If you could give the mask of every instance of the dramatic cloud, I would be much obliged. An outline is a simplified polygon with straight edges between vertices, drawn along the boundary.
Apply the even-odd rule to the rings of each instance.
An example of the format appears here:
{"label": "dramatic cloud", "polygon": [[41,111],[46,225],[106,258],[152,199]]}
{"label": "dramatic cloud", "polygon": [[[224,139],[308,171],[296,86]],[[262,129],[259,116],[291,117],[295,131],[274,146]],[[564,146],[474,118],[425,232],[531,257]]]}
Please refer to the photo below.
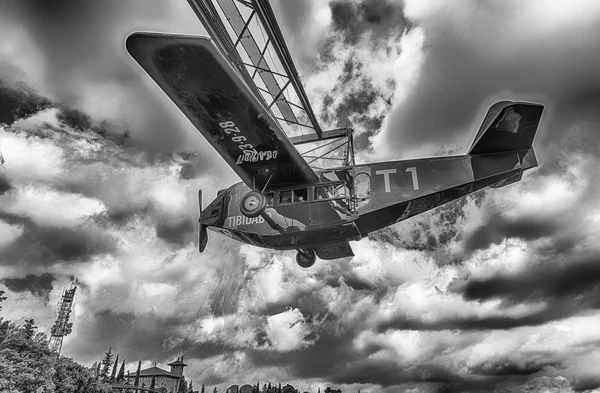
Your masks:
{"label": "dramatic cloud", "polygon": [[34,295],[43,299],[48,303],[49,297],[49,293],[52,291],[54,278],[52,274],[44,273],[38,276],[31,274],[29,274],[22,278],[8,278],[3,280],[3,284],[10,290],[14,292],[20,292],[29,291]]}
{"label": "dramatic cloud", "polygon": [[126,53],[122,42],[131,31],[148,30],[204,34],[186,2],[166,3],[157,1],[51,2],[31,1],[0,4],[0,90],[7,104],[0,109],[0,149],[7,162],[0,170],[0,287],[8,293],[1,316],[18,322],[33,316],[44,332],[54,323],[54,306],[75,277],[78,283],[73,333],[65,339],[62,353],[90,366],[111,345],[132,372],[141,358],[143,367],[165,364],[185,354],[186,378],[220,388],[245,383],[282,381],[312,393],[329,385],[362,392],[571,391],[600,388],[595,365],[600,361],[598,244],[600,231],[600,187],[599,42],[600,6],[594,1],[448,1],[392,0],[273,1],[273,6],[312,103],[325,128],[352,124],[360,161],[465,152],[488,106],[498,99],[534,100],[547,106],[535,143],[541,167],[525,173],[521,182],[499,189],[485,190],[351,243],[355,257],[317,263],[311,270],[297,267],[293,253],[254,248],[211,232],[208,248],[201,254],[196,250],[197,190],[202,188],[205,206],[217,192],[239,180]]}

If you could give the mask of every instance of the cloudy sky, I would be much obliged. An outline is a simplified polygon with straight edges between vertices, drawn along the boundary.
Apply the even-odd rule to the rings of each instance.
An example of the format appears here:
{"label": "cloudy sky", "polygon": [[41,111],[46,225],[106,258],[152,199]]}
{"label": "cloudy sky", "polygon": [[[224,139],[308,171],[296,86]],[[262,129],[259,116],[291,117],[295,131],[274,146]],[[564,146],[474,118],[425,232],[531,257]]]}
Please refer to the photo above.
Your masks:
{"label": "cloudy sky", "polygon": [[[273,5],[312,102],[325,128],[350,121],[357,131],[357,154],[361,161],[465,153],[488,106],[500,99],[531,100],[547,105],[535,145],[541,167],[527,172],[519,184],[479,193],[352,243],[356,257],[319,263],[307,271],[296,266],[293,252],[274,252],[246,246],[213,234],[204,254],[195,251],[196,189],[209,196],[237,181],[235,175],[124,51],[124,38],[134,30],[204,34],[186,1],[132,0],[128,1],[6,0],[0,3],[0,81],[18,87],[22,81],[56,104],[81,110],[108,130],[107,135],[67,128],[57,120],[54,108],[15,123],[0,125],[0,148],[6,160],[0,181],[0,286],[9,295],[1,316],[18,321],[32,317],[45,332],[52,325],[56,303],[74,276],[79,281],[72,334],[64,340],[63,354],[90,366],[111,345],[132,371],[137,360],[162,365],[184,354],[193,383],[224,387],[235,382],[286,381],[308,392],[330,385],[361,392],[516,392],[525,390],[584,391],[600,387],[600,248],[600,155],[600,3],[596,0],[461,0],[277,0]],[[127,129],[130,140],[116,137]]]}

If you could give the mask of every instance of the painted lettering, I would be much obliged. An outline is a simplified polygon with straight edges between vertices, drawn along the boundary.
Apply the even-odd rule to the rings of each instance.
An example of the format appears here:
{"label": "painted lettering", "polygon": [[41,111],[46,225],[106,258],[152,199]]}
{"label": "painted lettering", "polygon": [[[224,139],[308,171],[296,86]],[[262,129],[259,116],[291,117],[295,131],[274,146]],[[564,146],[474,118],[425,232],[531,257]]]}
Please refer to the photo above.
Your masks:
{"label": "painted lettering", "polygon": [[410,172],[412,176],[413,189],[415,190],[419,190],[419,186],[416,167],[410,167],[406,169],[406,172]]}
{"label": "painted lettering", "polygon": [[389,175],[393,173],[397,173],[397,169],[387,169],[385,170],[377,170],[375,173],[378,175],[382,175],[384,176],[384,180],[385,192],[387,193],[391,192],[390,181]]}
{"label": "painted lettering", "polygon": [[277,150],[259,152],[255,150],[254,151],[248,150],[244,150],[243,154],[239,155],[237,159],[236,164],[241,164],[245,162],[251,162],[266,161],[277,158],[278,152]]}
{"label": "painted lettering", "polygon": [[[236,227],[244,225],[262,224],[266,220],[261,216],[256,217],[252,218],[241,215],[236,215],[234,216],[227,217],[227,226],[232,227]],[[270,216],[269,212],[266,213]]]}

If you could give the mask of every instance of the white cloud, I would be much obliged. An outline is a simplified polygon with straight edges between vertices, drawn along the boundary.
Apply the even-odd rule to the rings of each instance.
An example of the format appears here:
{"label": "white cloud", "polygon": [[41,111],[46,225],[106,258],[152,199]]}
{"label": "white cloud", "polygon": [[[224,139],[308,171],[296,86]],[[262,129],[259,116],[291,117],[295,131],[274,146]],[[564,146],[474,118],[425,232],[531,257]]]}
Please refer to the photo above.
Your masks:
{"label": "white cloud", "polygon": [[304,317],[299,309],[290,309],[290,310],[277,314],[268,317],[266,331],[268,337],[271,342],[274,349],[284,352],[291,351],[303,348],[310,344],[304,339],[308,332]]}
{"label": "white cloud", "polygon": [[89,198],[79,195],[57,191],[45,186],[29,184],[30,185],[16,186],[14,189],[0,197],[1,210],[11,213],[29,217],[41,225],[66,226],[72,226],[83,223],[85,219],[102,212],[105,211],[105,206],[101,202],[96,199]]}
{"label": "white cloud", "polygon": [[21,225],[11,225],[1,220],[0,221],[0,250],[9,245],[17,239],[23,234],[24,227]]}
{"label": "white cloud", "polygon": [[65,158],[63,149],[50,140],[46,139],[42,139],[25,133],[11,133],[0,127],[0,140],[2,144],[2,152],[6,161],[5,166],[8,173],[9,177],[14,178],[27,180],[46,181],[55,179],[65,172]]}

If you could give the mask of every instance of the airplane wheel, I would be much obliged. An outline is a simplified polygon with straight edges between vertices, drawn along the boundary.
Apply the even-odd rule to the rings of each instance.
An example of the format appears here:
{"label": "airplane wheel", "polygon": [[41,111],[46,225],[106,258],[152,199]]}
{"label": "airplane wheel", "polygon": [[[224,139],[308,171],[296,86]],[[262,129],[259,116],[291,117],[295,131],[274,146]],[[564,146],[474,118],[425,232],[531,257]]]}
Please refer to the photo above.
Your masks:
{"label": "airplane wheel", "polygon": [[253,218],[259,216],[264,210],[267,204],[267,200],[263,194],[257,191],[251,191],[243,196],[240,202],[240,209],[243,214],[248,217]]}
{"label": "airplane wheel", "polygon": [[296,260],[299,266],[306,268],[313,266],[316,261],[316,255],[314,250],[312,249],[303,249],[298,251],[296,256]]}

